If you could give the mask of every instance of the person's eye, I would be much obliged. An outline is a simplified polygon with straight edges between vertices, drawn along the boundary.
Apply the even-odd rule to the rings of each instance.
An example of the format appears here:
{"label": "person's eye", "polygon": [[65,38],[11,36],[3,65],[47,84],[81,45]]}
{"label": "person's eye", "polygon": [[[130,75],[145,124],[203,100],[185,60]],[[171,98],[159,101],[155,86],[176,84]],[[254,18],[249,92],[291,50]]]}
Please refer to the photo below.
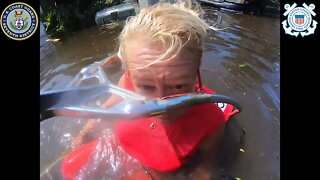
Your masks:
{"label": "person's eye", "polygon": [[181,90],[185,88],[187,86],[185,85],[175,85],[174,88],[178,90]]}
{"label": "person's eye", "polygon": [[139,89],[143,90],[141,91],[149,92],[153,92],[156,88],[154,86],[146,85],[138,85]]}

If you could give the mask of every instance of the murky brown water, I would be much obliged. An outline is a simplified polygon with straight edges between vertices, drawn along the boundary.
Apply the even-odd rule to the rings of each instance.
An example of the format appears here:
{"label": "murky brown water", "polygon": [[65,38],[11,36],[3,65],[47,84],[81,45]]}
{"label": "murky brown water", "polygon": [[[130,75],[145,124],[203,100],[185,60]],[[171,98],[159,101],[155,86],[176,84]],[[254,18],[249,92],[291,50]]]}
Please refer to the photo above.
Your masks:
{"label": "murky brown water", "polygon": [[[204,84],[221,94],[230,96],[239,101],[244,110],[230,121],[228,136],[239,137],[241,130],[245,129],[245,137],[242,146],[226,145],[224,151],[222,168],[227,173],[245,180],[280,179],[280,76],[280,27],[279,19],[222,12],[218,13],[211,8],[206,8],[208,19],[220,21],[219,27],[228,29],[216,32],[209,32],[206,42],[201,71]],[[46,36],[42,34],[40,51],[41,55],[40,84],[41,90],[47,90],[64,88],[74,76],[82,68],[115,52],[117,45],[116,38],[121,30],[115,29],[108,32],[99,32],[95,26],[86,30],[72,34],[68,39],[62,42],[54,43],[46,42]],[[84,122],[83,120],[70,120],[66,118],[57,118],[41,123],[41,155],[41,171],[61,155]],[[41,179],[60,179],[59,163]],[[117,71],[114,75],[118,77],[121,72]],[[239,152],[241,147],[245,152]]]}

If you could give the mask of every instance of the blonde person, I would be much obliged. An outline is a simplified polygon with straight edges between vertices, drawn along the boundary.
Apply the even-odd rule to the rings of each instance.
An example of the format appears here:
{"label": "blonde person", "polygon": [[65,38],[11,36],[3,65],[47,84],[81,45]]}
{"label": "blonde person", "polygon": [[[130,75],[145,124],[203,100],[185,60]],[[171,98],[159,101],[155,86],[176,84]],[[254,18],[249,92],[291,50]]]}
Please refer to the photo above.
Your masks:
{"label": "blonde person", "polygon": [[[62,164],[62,172],[65,179],[72,179],[81,177],[85,179],[101,178],[102,176],[114,179],[160,179],[173,174],[177,177],[180,170],[185,168],[188,161],[194,157],[200,157],[199,164],[208,164],[218,144],[224,129],[224,124],[228,119],[214,103],[187,108],[176,109],[158,117],[140,119],[132,121],[119,121],[114,124],[114,130],[106,134],[102,137],[81,145],[84,136],[77,137],[73,143],[80,146],[68,154]],[[189,1],[174,3],[160,3],[141,10],[138,15],[129,19],[119,37],[119,44],[118,56],[122,63],[124,72],[119,81],[118,86],[131,90],[148,98],[164,97],[176,94],[197,92],[214,93],[211,90],[201,85],[199,74],[205,36],[209,27],[202,18],[202,12],[200,7]],[[203,168],[192,168],[188,170],[197,178],[196,174],[205,172],[205,178],[210,178],[211,174]],[[107,108],[120,101],[117,97],[113,97],[102,106]],[[96,124],[91,120],[87,125],[82,134],[84,134]]]}

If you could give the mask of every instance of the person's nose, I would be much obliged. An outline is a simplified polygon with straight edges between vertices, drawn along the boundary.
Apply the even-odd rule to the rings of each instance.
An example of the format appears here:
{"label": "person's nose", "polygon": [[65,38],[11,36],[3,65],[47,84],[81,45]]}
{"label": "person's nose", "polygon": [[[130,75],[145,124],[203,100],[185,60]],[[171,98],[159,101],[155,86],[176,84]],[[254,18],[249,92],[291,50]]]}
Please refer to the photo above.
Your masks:
{"label": "person's nose", "polygon": [[170,93],[169,95],[169,91],[164,87],[160,86],[161,87],[157,87],[157,92],[156,90],[155,98],[159,98],[164,97],[171,95]]}
{"label": "person's nose", "polygon": [[161,75],[157,80],[158,84],[157,82],[156,91],[156,95],[155,93],[156,98],[166,97],[167,96],[171,95],[170,92],[170,91],[165,85],[165,75]]}

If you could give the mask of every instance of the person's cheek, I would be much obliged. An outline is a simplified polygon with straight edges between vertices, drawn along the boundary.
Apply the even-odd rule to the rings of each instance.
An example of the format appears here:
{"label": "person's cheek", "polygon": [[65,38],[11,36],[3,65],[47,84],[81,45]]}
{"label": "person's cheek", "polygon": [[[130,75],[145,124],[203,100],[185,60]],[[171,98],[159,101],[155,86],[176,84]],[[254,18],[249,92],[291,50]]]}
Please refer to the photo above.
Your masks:
{"label": "person's cheek", "polygon": [[184,87],[182,87],[184,88],[180,90],[179,93],[180,94],[187,93],[191,93],[195,92],[195,89],[196,85],[195,84],[193,85],[192,83],[191,85],[187,85]]}
{"label": "person's cheek", "polygon": [[138,94],[143,96],[147,99],[156,98],[156,94],[152,92],[147,92],[144,90],[140,88],[136,87],[135,88],[135,92],[138,93]]}

